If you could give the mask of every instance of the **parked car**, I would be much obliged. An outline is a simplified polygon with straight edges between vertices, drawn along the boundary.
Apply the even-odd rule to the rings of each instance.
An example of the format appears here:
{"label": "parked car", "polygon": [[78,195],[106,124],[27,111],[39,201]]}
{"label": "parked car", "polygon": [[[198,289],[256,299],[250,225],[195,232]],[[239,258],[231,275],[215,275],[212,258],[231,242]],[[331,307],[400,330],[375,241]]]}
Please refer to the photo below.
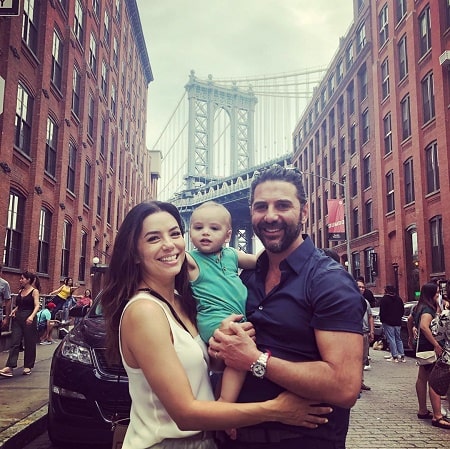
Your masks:
{"label": "parked car", "polygon": [[[401,331],[401,338],[404,346],[405,354],[414,355],[414,349],[410,349],[408,346],[408,331],[407,324],[408,318],[418,301],[409,301],[404,304],[404,314],[402,318]],[[385,337],[383,333],[382,324],[380,320],[379,311],[379,307],[372,307],[372,314],[374,318],[374,329],[375,341],[382,340],[385,350],[387,347],[387,343]]]}
{"label": "parked car", "polygon": [[100,304],[98,298],[78,325],[71,329],[61,342],[54,353],[51,366],[49,386],[48,427],[49,438],[53,443],[64,447],[88,444],[98,447],[105,445],[111,447],[112,441],[111,421],[114,417],[125,418],[129,416],[131,401],[128,391],[128,379],[122,365],[111,366],[106,362],[105,345],[105,327]]}

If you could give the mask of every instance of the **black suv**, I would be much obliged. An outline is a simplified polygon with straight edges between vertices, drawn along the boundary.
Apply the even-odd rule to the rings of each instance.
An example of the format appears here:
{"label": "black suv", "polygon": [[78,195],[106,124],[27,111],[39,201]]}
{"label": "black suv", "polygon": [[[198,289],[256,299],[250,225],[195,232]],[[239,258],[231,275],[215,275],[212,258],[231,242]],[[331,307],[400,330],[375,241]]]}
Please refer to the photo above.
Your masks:
{"label": "black suv", "polygon": [[112,446],[111,420],[115,417],[124,418],[129,416],[131,401],[128,391],[128,379],[122,365],[111,366],[106,362],[105,345],[105,325],[98,297],[94,304],[84,317],[64,338],[54,352],[51,367],[49,388],[48,429],[50,440],[56,445],[65,445],[89,444],[97,446],[104,445]]}

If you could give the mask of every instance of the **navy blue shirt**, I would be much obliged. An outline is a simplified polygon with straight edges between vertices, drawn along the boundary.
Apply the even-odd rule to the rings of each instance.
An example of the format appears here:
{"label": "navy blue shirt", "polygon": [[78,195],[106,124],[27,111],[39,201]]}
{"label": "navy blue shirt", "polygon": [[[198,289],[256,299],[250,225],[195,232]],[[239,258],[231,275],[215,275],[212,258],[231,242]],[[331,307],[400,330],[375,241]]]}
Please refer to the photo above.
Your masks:
{"label": "navy blue shirt", "polygon": [[[246,270],[240,275],[248,289],[247,310],[247,319],[255,326],[257,347],[262,351],[270,350],[273,356],[295,362],[321,360],[314,333],[315,329],[327,331],[340,331],[362,334],[362,322],[364,311],[361,295],[354,279],[342,266],[316,248],[308,236],[304,235],[304,242],[280,264],[281,278],[279,285],[266,295],[265,290],[265,280],[268,269],[268,259],[265,251],[259,258],[255,270]],[[328,416],[330,422],[315,429],[289,426],[278,423],[265,423],[263,427],[280,428],[287,428],[308,436],[335,441],[344,439],[348,428],[349,410],[333,406],[334,412]],[[258,379],[248,373],[239,397],[238,402],[259,402],[276,397],[284,389],[267,379]]]}

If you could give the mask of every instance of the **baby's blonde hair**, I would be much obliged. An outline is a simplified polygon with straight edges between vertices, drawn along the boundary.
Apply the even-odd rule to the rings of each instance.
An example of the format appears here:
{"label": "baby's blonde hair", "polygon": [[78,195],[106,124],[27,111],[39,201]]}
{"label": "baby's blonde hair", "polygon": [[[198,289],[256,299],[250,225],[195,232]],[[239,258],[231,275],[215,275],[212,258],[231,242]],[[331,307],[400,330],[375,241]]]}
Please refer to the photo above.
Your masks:
{"label": "baby's blonde hair", "polygon": [[228,223],[229,228],[231,228],[232,223],[232,219],[231,215],[229,211],[226,207],[221,204],[214,201],[208,201],[204,203],[203,203],[195,209],[192,215],[194,215],[197,210],[208,207],[219,209],[225,213]]}

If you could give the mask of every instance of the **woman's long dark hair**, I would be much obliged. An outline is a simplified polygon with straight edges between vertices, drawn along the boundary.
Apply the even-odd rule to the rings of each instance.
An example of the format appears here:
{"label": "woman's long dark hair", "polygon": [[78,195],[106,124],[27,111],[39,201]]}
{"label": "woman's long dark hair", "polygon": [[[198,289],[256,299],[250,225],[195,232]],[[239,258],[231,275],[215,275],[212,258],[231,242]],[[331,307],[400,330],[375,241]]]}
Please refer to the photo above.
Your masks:
{"label": "woman's long dark hair", "polygon": [[422,310],[426,307],[430,308],[436,312],[437,310],[437,305],[434,297],[438,290],[438,286],[435,282],[430,282],[423,285],[421,289],[420,296],[417,304],[414,308],[414,312],[417,316],[417,314],[421,314]]}
{"label": "woman's long dark hair", "polygon": [[[177,208],[169,203],[157,201],[139,203],[128,213],[119,229],[114,245],[108,269],[105,276],[104,288],[101,297],[101,303],[106,323],[106,343],[109,362],[116,363],[120,361],[119,344],[119,327],[121,315],[128,300],[135,294],[141,280],[141,273],[136,261],[138,239],[142,231],[143,222],[149,215],[159,212],[166,212],[174,217],[184,235],[184,229],[183,222]],[[187,264],[185,259],[179,274],[175,277],[175,287],[181,297],[181,304],[191,320],[195,321],[196,313],[195,302],[190,292]]]}

